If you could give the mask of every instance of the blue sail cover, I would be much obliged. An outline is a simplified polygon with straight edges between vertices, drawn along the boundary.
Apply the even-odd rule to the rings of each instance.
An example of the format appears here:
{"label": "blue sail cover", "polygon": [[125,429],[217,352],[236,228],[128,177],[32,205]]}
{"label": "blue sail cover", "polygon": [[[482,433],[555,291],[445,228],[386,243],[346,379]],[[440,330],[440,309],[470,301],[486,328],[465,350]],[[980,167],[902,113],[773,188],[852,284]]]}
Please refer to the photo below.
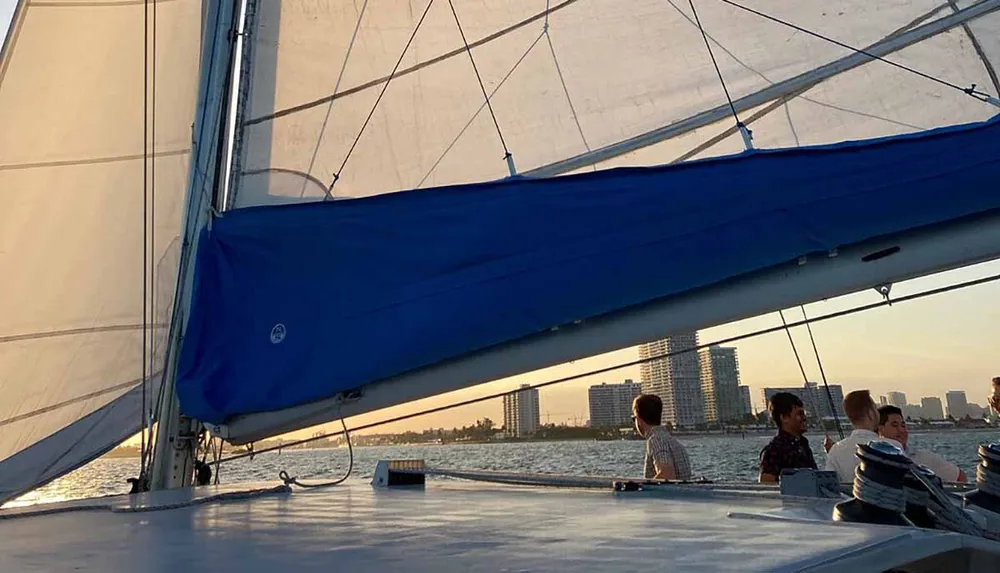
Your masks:
{"label": "blue sail cover", "polygon": [[184,414],[212,423],[222,423],[234,415],[275,410],[330,397],[336,393],[573,322],[644,303],[860,241],[1000,209],[1000,119],[885,139],[807,148],[761,151],[664,167],[618,169],[542,180],[516,179],[331,202],[243,209],[229,212],[203,233],[197,258],[193,306],[181,354],[177,386]]}

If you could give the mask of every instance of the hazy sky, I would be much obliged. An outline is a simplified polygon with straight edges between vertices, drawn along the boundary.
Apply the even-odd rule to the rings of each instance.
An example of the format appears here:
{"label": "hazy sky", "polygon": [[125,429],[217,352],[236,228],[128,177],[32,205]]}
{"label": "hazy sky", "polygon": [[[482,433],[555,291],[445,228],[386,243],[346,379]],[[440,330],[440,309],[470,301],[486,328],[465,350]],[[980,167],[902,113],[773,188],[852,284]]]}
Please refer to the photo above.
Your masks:
{"label": "hazy sky", "polygon": [[16,0],[0,0],[0,36],[5,37],[7,28],[10,20],[13,14],[14,9],[16,5]]}
{"label": "hazy sky", "polygon": [[[844,385],[846,391],[868,387],[876,396],[891,390],[905,391],[910,402],[916,404],[921,396],[943,396],[948,389],[966,390],[970,401],[984,405],[990,378],[1000,374],[1000,307],[1000,284],[995,283],[817,324],[813,328],[828,380]],[[784,332],[737,343],[742,382],[751,386],[754,406],[760,408],[760,389],[765,386],[799,386],[803,382]],[[430,407],[514,388],[521,383],[537,383],[637,359],[638,351],[632,348],[441,396],[352,419],[350,425],[370,422]],[[543,421],[562,422],[576,420],[581,423],[588,417],[586,388],[592,384],[640,378],[636,367],[541,390],[540,402]],[[499,423],[502,419],[500,399],[393,425],[377,431],[394,431],[466,424],[486,415]],[[894,286],[893,297],[1000,271],[1000,263],[990,263]],[[700,332],[702,343],[779,324],[777,313]],[[810,317],[881,299],[879,294],[871,291],[807,306]],[[805,329],[794,333],[810,379],[818,382],[820,378]],[[5,34],[16,0],[0,0],[0,31]],[[802,317],[797,310],[789,311],[789,321]],[[294,434],[309,435],[314,429]]]}

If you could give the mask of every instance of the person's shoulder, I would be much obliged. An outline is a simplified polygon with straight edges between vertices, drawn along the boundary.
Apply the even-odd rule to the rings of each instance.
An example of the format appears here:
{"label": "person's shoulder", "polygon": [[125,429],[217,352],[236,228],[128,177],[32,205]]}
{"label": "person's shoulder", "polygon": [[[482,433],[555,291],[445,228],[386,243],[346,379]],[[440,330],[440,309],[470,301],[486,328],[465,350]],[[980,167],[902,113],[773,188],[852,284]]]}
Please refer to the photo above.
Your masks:
{"label": "person's shoulder", "polygon": [[780,445],[776,445],[776,442],[778,442],[778,436],[775,436],[762,447],[758,456],[762,459],[766,456],[772,455],[774,452],[780,448]]}
{"label": "person's shoulder", "polygon": [[910,452],[910,458],[916,462],[924,465],[937,464],[958,467],[944,458],[928,450],[921,449],[917,449]]}
{"label": "person's shoulder", "polygon": [[961,471],[957,465],[934,453],[928,450],[916,450],[911,452],[910,456],[913,461],[930,469],[944,481],[956,481]]}
{"label": "person's shoulder", "polygon": [[844,450],[853,446],[850,442],[850,437],[838,441],[833,444],[827,454],[830,458],[837,455],[843,455]]}
{"label": "person's shoulder", "polygon": [[783,435],[780,433],[773,435],[766,445],[768,447],[772,446],[775,444],[780,443],[783,439]]}
{"label": "person's shoulder", "polygon": [[844,445],[840,442],[836,442],[826,453],[826,467],[827,469],[839,467],[844,457]]}

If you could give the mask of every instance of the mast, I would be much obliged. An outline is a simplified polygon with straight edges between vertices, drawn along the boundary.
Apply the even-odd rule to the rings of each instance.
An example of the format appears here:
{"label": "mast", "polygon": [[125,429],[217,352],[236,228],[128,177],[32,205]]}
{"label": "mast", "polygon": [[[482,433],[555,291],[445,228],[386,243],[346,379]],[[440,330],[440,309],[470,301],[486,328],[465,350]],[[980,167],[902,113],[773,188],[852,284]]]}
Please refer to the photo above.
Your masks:
{"label": "mast", "polygon": [[238,0],[205,0],[203,44],[198,106],[193,135],[193,152],[189,178],[177,290],[172,318],[166,366],[160,394],[155,448],[148,477],[150,490],[191,486],[200,422],[182,415],[175,389],[177,361],[191,300],[195,253],[200,232],[207,225],[218,208],[225,174],[230,95],[241,4]]}

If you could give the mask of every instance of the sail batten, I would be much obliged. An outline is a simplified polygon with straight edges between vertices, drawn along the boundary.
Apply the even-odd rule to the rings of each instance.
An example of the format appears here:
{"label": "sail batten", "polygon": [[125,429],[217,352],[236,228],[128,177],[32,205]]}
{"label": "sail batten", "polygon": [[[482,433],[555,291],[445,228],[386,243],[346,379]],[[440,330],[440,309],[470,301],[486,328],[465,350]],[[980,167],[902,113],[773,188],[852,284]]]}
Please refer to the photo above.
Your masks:
{"label": "sail batten", "polygon": [[349,201],[232,210],[203,235],[191,319],[184,341],[177,389],[186,414],[217,425],[241,415],[296,406],[547,331],[693,291],[819,253],[932,225],[949,224],[1000,209],[1000,195],[988,191],[1000,175],[1000,117],[987,122],[911,135],[817,147],[756,152],[665,167],[618,169],[545,180],[516,178],[501,182],[422,190]]}

